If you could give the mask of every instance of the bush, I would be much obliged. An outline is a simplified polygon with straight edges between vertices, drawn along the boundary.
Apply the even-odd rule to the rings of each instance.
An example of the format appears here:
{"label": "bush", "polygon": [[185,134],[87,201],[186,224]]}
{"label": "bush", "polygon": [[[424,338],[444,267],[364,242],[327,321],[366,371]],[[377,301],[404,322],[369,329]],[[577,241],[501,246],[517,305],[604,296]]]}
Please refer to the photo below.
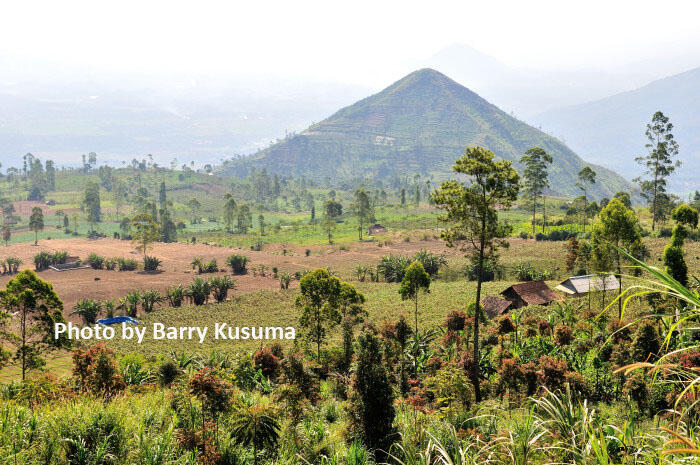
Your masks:
{"label": "bush", "polygon": [[262,371],[263,375],[268,378],[276,378],[279,373],[280,367],[280,361],[278,356],[273,353],[273,349],[270,347],[266,347],[259,350],[254,354],[253,359],[256,368]]}
{"label": "bush", "polygon": [[158,270],[162,263],[159,259],[155,257],[145,256],[144,259],[144,270],[147,271],[153,272]]}
{"label": "bush", "polygon": [[88,263],[92,268],[97,270],[99,269],[103,269],[104,267],[105,262],[105,258],[96,254],[97,253],[91,253],[88,257]]}
{"label": "bush", "polygon": [[551,273],[547,270],[542,271],[538,271],[534,268],[532,264],[520,262],[514,267],[513,272],[515,278],[521,281],[531,281],[548,280],[552,278]]}
{"label": "bush", "polygon": [[86,324],[95,324],[98,316],[102,308],[101,302],[95,300],[89,299],[81,299],[74,305],[74,310],[70,315],[77,315],[81,316]]}
{"label": "bush", "polygon": [[175,362],[171,361],[165,361],[160,365],[158,369],[157,374],[158,379],[161,386],[170,386],[177,378],[181,374],[181,370]]}
{"label": "bush", "polygon": [[410,258],[406,257],[389,255],[382,258],[378,267],[378,271],[384,278],[386,282],[401,282],[408,267],[412,262]]}
{"label": "bush", "polygon": [[233,254],[227,258],[226,263],[231,269],[233,274],[237,274],[239,275],[247,273],[247,265],[249,261],[248,257],[241,255],[237,254]]}
{"label": "bush", "polygon": [[538,241],[566,241],[572,237],[576,237],[577,233],[567,231],[563,230],[554,230],[546,234],[544,233],[537,233],[534,238]]}
{"label": "bush", "polygon": [[435,254],[424,249],[423,249],[415,254],[414,260],[422,264],[425,271],[432,276],[436,275],[441,267],[447,264],[446,258],[442,255]]}
{"label": "bush", "polygon": [[197,277],[190,283],[186,291],[187,295],[191,300],[194,305],[204,305],[208,301],[211,290],[211,283],[208,281],[201,278]]}
{"label": "bush", "polygon": [[107,270],[112,271],[116,269],[118,265],[118,260],[113,258],[105,260],[104,264],[104,268]]}
{"label": "bush", "polygon": [[20,265],[22,264],[22,260],[16,257],[9,257],[2,262],[3,270],[3,274],[16,274]]}
{"label": "bush", "polygon": [[169,288],[167,294],[167,298],[171,307],[181,307],[182,304],[186,295],[186,291],[183,286],[178,284],[179,285],[174,285]]}
{"label": "bush", "polygon": [[67,252],[63,251],[58,251],[53,254],[43,251],[34,256],[34,262],[36,271],[40,271],[48,269],[50,266],[54,266],[58,264],[66,264],[68,256]]}
{"label": "bush", "polygon": [[137,261],[133,259],[117,258],[117,262],[118,270],[121,271],[133,271],[137,269],[138,267],[138,263]]}
{"label": "bush", "polygon": [[[491,260],[486,260],[484,263],[484,267],[482,275],[483,282],[488,282],[503,278],[504,274],[504,268]],[[465,274],[470,281],[477,281],[479,268],[477,263],[473,262],[465,265]]]}
{"label": "bush", "polygon": [[156,290],[149,290],[141,292],[141,304],[143,309],[145,313],[149,313],[153,311],[156,304],[161,302],[164,300],[160,293]]}
{"label": "bush", "polygon": [[118,369],[114,356],[114,351],[103,344],[99,343],[85,349],[78,349],[73,352],[73,360],[74,364],[73,375],[79,385],[83,390],[97,394],[108,396],[117,393],[125,388],[125,384]]}
{"label": "bush", "polygon": [[222,302],[226,300],[229,290],[233,290],[236,288],[234,280],[227,276],[214,276],[209,279],[211,289],[214,299],[218,302]]}

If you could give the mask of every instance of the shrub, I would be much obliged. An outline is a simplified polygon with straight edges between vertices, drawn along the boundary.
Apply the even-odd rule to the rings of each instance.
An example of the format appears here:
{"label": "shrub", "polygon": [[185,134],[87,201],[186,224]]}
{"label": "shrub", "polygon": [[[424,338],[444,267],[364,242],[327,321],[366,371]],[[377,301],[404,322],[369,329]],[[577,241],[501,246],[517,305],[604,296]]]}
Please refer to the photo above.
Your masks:
{"label": "shrub", "polygon": [[105,258],[95,253],[91,253],[88,257],[88,263],[92,268],[97,270],[99,269],[103,269],[105,265]]}
{"label": "shrub", "polygon": [[253,357],[254,362],[257,369],[261,370],[263,375],[268,378],[274,378],[278,375],[280,368],[280,361],[278,356],[273,353],[273,349],[270,347],[265,347],[256,352]]}
{"label": "shrub", "polygon": [[137,261],[133,259],[117,258],[117,263],[119,272],[120,271],[133,271],[137,269],[138,267],[138,263]]}
{"label": "shrub", "polygon": [[157,372],[157,376],[159,383],[163,386],[170,386],[177,378],[181,373],[179,366],[173,361],[164,361],[159,367]]}
{"label": "shrub", "polygon": [[151,271],[149,272],[157,271],[159,267],[160,267],[162,263],[161,260],[155,257],[145,256],[144,259],[144,271]]}
{"label": "shrub", "polygon": [[97,394],[108,396],[117,393],[125,388],[125,384],[118,369],[114,356],[114,351],[103,344],[99,343],[85,349],[78,349],[73,352],[73,361],[74,363],[73,374],[78,384],[83,390]]}
{"label": "shrub", "polygon": [[632,344],[632,355],[637,362],[650,361],[654,361],[661,347],[658,334],[654,325],[647,321],[643,321],[639,326],[635,332]]}
{"label": "shrub", "polygon": [[[501,279],[504,274],[504,268],[491,260],[486,260],[484,263],[484,267],[482,275],[482,278],[484,282],[494,281],[496,279]],[[476,281],[478,278],[479,267],[477,263],[473,261],[465,266],[465,274],[470,281]]]}
{"label": "shrub", "polygon": [[233,254],[227,258],[226,263],[231,269],[233,274],[238,274],[238,275],[247,273],[247,265],[249,261],[248,257],[241,255],[237,254]]}
{"label": "shrub", "polygon": [[540,372],[540,383],[552,391],[561,390],[566,380],[567,365],[566,362],[547,355],[542,355],[539,360]]}
{"label": "shrub", "polygon": [[557,345],[562,346],[568,345],[572,342],[574,338],[572,330],[569,326],[563,325],[565,326],[560,326],[556,327],[554,334],[554,338]]}
{"label": "shrub", "polygon": [[186,290],[182,285],[178,284],[179,285],[174,285],[169,288],[167,294],[167,298],[171,307],[181,307],[182,304],[186,295]]}
{"label": "shrub", "polygon": [[464,312],[458,310],[454,310],[449,312],[446,318],[445,325],[448,331],[456,331],[454,332],[462,331],[465,327],[466,320],[467,316]]}
{"label": "shrub", "polygon": [[525,263],[521,262],[515,266],[513,271],[515,278],[521,281],[532,281],[547,280],[552,278],[550,271],[545,270],[541,272],[536,270],[531,263]]}
{"label": "shrub", "polygon": [[292,278],[290,274],[285,272],[280,277],[280,287],[283,289],[288,289]]}
{"label": "shrub", "polygon": [[412,262],[410,258],[406,257],[389,255],[390,256],[383,256],[377,270],[384,278],[386,282],[401,282],[408,267]]}
{"label": "shrub", "polygon": [[572,237],[576,237],[577,233],[567,231],[563,230],[554,230],[547,234],[543,233],[537,233],[534,238],[538,241],[565,241]]}
{"label": "shrub", "polygon": [[126,295],[124,298],[120,299],[119,307],[125,310],[128,316],[136,317],[138,312],[138,306],[141,301],[141,295],[138,290],[134,290]]}
{"label": "shrub", "polygon": [[127,451],[128,435],[122,422],[122,417],[113,411],[98,409],[87,414],[63,419],[58,424],[58,432],[67,464],[83,464],[106,465],[124,462]]}
{"label": "shrub", "polygon": [[118,265],[118,261],[116,259],[112,258],[113,259],[109,259],[105,260],[104,264],[104,268],[107,270],[112,271],[116,269]]}
{"label": "shrub", "polygon": [[51,260],[51,256],[49,253],[42,251],[34,256],[34,263],[36,271],[42,271],[48,269],[52,265]]}
{"label": "shrub", "polygon": [[81,316],[86,324],[94,324],[102,308],[101,302],[95,300],[89,299],[81,299],[74,305],[74,310],[70,315],[77,315]]}
{"label": "shrub", "polygon": [[432,276],[436,275],[441,267],[447,264],[446,258],[442,255],[435,254],[424,249],[423,249],[415,254],[414,260],[422,264],[425,271]]}
{"label": "shrub", "polygon": [[209,282],[210,282],[211,291],[215,300],[218,302],[222,302],[226,300],[229,290],[233,290],[236,288],[235,284],[235,280],[233,280],[228,276],[215,276],[210,278]]}
{"label": "shrub", "polygon": [[164,300],[160,293],[156,290],[150,290],[141,292],[141,304],[144,312],[149,313],[153,311],[156,304],[161,302]]}
{"label": "shrub", "polygon": [[197,277],[190,283],[187,289],[187,295],[191,300],[194,305],[204,305],[208,301],[211,290],[211,283],[208,281],[201,278]]}
{"label": "shrub", "polygon": [[3,273],[7,273],[14,274],[18,272],[18,267],[22,264],[22,260],[16,257],[8,257],[3,263]]}

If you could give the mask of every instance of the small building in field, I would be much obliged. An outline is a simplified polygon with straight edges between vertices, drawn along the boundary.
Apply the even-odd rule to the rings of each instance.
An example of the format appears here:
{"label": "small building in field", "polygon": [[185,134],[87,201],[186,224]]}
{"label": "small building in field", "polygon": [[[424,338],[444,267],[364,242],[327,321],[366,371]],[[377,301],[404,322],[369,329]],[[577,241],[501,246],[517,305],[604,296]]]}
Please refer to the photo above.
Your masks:
{"label": "small building in field", "polygon": [[553,302],[563,300],[549,288],[545,282],[540,280],[520,283],[513,285],[501,292],[501,294],[504,298],[512,303],[511,310],[531,305],[547,305]]}
{"label": "small building in field", "polygon": [[482,306],[487,317],[490,318],[494,318],[501,315],[506,313],[512,308],[513,302],[494,296],[487,296],[481,300]]}
{"label": "small building in field", "polygon": [[570,297],[581,297],[586,295],[590,292],[616,290],[620,289],[620,284],[617,278],[613,275],[599,275],[593,274],[591,275],[586,275],[570,277],[558,285],[556,288]]}
{"label": "small building in field", "polygon": [[368,231],[369,235],[371,235],[382,234],[387,233],[387,229],[382,225],[377,223],[368,227]]}

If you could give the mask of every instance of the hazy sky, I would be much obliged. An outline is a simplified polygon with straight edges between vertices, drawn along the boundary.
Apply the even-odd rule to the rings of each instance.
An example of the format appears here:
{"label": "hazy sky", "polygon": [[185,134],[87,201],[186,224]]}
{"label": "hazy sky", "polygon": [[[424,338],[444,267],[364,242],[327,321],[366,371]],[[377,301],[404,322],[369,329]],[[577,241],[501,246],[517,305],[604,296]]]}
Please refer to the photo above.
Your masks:
{"label": "hazy sky", "polygon": [[0,17],[0,50],[34,59],[49,59],[55,62],[127,71],[180,71],[213,73],[232,72],[267,72],[374,85],[385,84],[388,78],[398,78],[408,63],[426,57],[453,43],[466,43],[511,65],[553,68],[606,66],[656,57],[664,53],[700,55],[700,2],[694,1],[540,1],[390,1],[376,0],[332,1],[178,1],[128,0],[112,1],[54,1],[5,2]]}

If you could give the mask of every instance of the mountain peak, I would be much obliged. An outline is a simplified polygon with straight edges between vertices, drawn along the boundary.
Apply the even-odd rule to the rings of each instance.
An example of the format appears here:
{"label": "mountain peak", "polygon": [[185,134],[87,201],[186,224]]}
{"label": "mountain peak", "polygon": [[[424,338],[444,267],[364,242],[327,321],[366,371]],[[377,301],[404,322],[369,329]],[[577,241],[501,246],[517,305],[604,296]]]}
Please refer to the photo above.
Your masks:
{"label": "mountain peak", "polygon": [[[401,177],[418,173],[439,180],[451,177],[451,167],[467,146],[479,145],[489,148],[499,157],[517,162],[528,149],[537,146],[546,149],[555,160],[551,184],[554,190],[563,194],[576,194],[576,175],[587,164],[559,141],[512,117],[465,87],[433,68],[422,68],[407,75],[381,91],[340,110],[331,116],[304,131],[254,155],[248,162],[276,173],[345,179]],[[611,171],[596,167],[600,181],[596,186],[598,197],[608,196],[632,186]]]}

